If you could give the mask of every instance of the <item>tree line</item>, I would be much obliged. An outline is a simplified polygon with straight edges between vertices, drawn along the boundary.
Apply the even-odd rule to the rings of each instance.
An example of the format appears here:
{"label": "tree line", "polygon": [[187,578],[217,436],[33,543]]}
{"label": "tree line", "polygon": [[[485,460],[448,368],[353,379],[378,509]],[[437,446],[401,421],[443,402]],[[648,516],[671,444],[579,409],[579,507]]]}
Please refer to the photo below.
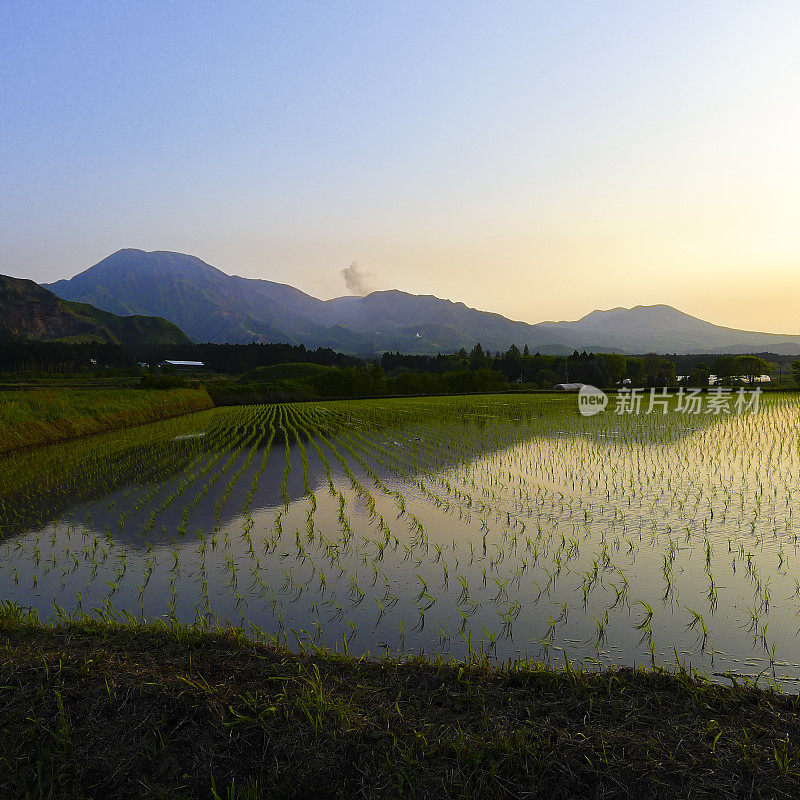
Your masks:
{"label": "tree line", "polygon": [[422,372],[437,372],[486,369],[501,373],[507,381],[530,384],[537,388],[549,388],[558,383],[587,383],[606,388],[615,386],[626,380],[637,386],[672,385],[675,381],[675,363],[655,354],[637,357],[611,353],[592,353],[575,351],[570,355],[531,354],[527,346],[521,350],[514,344],[506,352],[486,353],[478,342],[469,353],[463,349],[455,354],[444,356],[411,356],[398,353],[385,353],[381,359],[381,365],[388,374],[397,373],[407,370]]}
{"label": "tree line", "polygon": [[232,376],[245,376],[261,367],[289,364],[312,364],[339,369],[314,378],[317,383],[324,380],[336,394],[420,394],[459,391],[490,391],[515,382],[544,390],[558,383],[589,383],[606,389],[621,385],[651,387],[676,385],[676,369],[689,385],[707,386],[712,375],[729,384],[739,378],[753,383],[759,375],[780,370],[800,384],[800,358],[788,363],[788,357],[762,355],[661,355],[652,353],[639,356],[584,351],[563,355],[532,353],[513,344],[506,352],[485,352],[480,344],[449,354],[426,355],[386,352],[378,359],[358,358],[326,348],[308,349],[304,346],[278,343],[226,344],[196,344],[127,348],[116,344],[44,342],[17,342],[0,345],[0,368],[1,372],[84,373],[113,370],[138,376],[166,360],[202,361],[211,372]]}
{"label": "tree line", "polygon": [[97,343],[31,342],[0,344],[0,372],[90,373],[99,369],[114,369],[140,375],[143,364],[147,370],[166,360],[202,361],[210,371],[231,375],[241,375],[262,366],[290,363],[308,363],[342,367],[363,365],[363,360],[327,348],[307,349],[303,346],[279,343],[223,344],[212,343],[128,348],[118,344]]}

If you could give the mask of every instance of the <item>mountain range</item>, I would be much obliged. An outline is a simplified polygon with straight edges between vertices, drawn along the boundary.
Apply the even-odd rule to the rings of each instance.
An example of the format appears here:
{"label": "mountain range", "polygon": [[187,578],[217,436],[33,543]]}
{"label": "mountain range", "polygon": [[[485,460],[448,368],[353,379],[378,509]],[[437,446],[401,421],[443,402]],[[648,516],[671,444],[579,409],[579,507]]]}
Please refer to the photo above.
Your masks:
{"label": "mountain range", "polygon": [[529,324],[428,295],[415,295],[395,290],[373,292],[364,297],[348,296],[322,301],[286,284],[229,275],[193,256],[173,252],[124,249],[111,255],[72,278],[47,285],[50,290],[66,300],[87,303],[117,315],[155,315],[172,321],[195,341],[240,343],[266,341],[329,347],[356,355],[369,355],[388,350],[430,354],[471,348],[478,341],[486,350],[505,350],[512,344],[528,346],[532,352],[613,351],[625,353],[664,352],[771,352],[791,355],[800,353],[800,336],[753,332],[714,325],[666,305],[639,306],[592,312],[578,321]]}
{"label": "mountain range", "polygon": [[130,346],[186,344],[189,340],[178,327],[164,319],[151,316],[120,316],[99,309],[89,304],[64,300],[32,281],[0,275],[0,343],[25,340],[36,341],[89,342],[115,343]]}

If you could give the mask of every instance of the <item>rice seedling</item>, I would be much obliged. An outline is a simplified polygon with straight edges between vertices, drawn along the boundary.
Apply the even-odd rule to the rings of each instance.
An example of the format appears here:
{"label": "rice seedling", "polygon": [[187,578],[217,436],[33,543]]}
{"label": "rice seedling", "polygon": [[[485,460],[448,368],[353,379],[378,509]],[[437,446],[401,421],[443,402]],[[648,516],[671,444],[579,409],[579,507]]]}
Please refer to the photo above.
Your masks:
{"label": "rice seedling", "polygon": [[[683,414],[579,417],[570,398],[517,396],[426,398],[224,408],[104,437],[94,443],[53,450],[48,459],[16,456],[0,461],[0,475],[16,476],[0,494],[0,591],[48,616],[53,599],[61,606],[97,609],[111,596],[119,609],[145,617],[208,618],[273,632],[310,631],[316,643],[365,652],[395,635],[405,648],[463,656],[471,649],[498,657],[548,658],[567,644],[576,658],[635,664],[644,645],[651,661],[668,659],[673,646],[723,670],[748,657],[752,633],[767,667],[774,643],[795,636],[799,584],[788,565],[798,545],[795,527],[800,457],[792,437],[800,419],[800,403],[789,394],[768,397],[758,415],[710,419]],[[725,653],[709,650],[707,618],[692,610],[689,625],[676,624],[687,607],[714,615],[714,635],[726,641]],[[793,665],[774,665],[777,678],[790,675]]]}

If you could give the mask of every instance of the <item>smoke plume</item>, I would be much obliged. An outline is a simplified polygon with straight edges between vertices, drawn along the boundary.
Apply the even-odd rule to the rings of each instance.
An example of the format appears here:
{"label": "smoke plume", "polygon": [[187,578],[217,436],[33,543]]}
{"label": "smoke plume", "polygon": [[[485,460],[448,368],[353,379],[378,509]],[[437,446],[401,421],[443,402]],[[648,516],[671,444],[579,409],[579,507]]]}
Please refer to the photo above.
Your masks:
{"label": "smoke plume", "polygon": [[348,290],[354,294],[363,296],[368,294],[374,290],[371,279],[373,277],[372,273],[362,270],[356,262],[352,262],[349,266],[340,271],[345,281]]}

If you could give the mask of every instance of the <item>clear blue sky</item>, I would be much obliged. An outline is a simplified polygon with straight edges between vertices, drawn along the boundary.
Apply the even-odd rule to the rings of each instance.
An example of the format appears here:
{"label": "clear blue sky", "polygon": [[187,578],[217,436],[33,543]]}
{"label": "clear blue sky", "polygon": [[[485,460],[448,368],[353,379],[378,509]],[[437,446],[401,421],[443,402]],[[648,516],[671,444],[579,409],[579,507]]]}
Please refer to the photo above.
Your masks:
{"label": "clear blue sky", "polygon": [[71,276],[123,246],[192,252],[228,272],[283,281],[323,298],[347,292],[339,271],[356,260],[373,287],[432,293],[532,322],[547,318],[574,318],[598,307],[664,301],[719,323],[800,333],[795,313],[800,299],[800,47],[800,2],[644,2],[398,3],[4,2],[0,8],[0,272],[45,281]]}

